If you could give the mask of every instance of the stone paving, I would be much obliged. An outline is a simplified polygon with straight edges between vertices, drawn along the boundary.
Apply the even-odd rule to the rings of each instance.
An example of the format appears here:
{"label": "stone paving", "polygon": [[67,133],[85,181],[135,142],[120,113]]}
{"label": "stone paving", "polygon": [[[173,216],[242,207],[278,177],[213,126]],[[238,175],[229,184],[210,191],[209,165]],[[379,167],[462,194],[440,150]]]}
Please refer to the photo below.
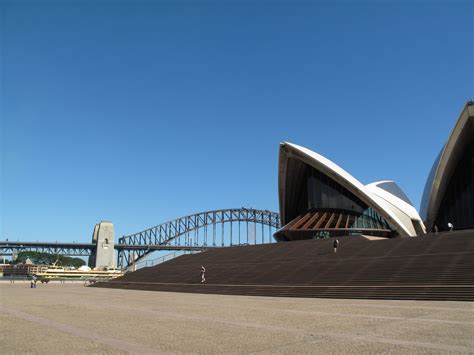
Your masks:
{"label": "stone paving", "polygon": [[197,353],[201,354],[232,353],[286,354],[331,353],[415,353],[424,354],[443,353],[474,353],[474,303],[464,302],[346,300],[209,295],[95,288],[85,287],[80,283],[53,284],[38,284],[37,289],[30,289],[28,283],[0,283],[0,353],[5,354],[28,353],[111,353],[154,353]]}

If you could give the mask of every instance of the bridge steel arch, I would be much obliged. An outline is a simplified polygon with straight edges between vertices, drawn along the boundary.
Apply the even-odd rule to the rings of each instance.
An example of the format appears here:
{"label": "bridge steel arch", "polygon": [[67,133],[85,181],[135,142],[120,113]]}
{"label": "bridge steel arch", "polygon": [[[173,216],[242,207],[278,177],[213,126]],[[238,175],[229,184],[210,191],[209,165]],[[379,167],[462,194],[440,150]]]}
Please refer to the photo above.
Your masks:
{"label": "bridge steel arch", "polygon": [[[116,246],[119,251],[118,256],[118,265],[123,268],[138,262],[155,250],[129,247],[133,246],[162,245],[172,245],[185,247],[190,246],[206,248],[207,247],[218,247],[270,243],[274,241],[273,234],[280,226],[280,217],[278,213],[267,210],[261,210],[249,208],[235,208],[210,211],[193,214],[172,220],[133,234],[121,237]],[[249,223],[254,229],[255,240],[249,240]],[[257,228],[261,232],[259,240],[257,240]],[[241,230],[246,233],[244,238],[241,234]],[[227,238],[224,237],[227,229]],[[268,230],[267,237],[264,235]],[[123,248],[120,246],[129,246]]]}

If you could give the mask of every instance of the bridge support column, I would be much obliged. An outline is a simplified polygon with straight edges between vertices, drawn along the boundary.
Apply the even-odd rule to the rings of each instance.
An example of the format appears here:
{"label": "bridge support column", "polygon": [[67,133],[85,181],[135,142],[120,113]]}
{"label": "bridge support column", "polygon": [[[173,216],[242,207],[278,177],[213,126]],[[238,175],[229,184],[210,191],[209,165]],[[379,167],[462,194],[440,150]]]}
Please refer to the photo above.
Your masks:
{"label": "bridge support column", "polygon": [[115,268],[115,260],[114,237],[114,227],[112,223],[107,221],[103,221],[95,225],[92,240],[96,247],[89,259],[89,266],[100,269],[107,268]]}

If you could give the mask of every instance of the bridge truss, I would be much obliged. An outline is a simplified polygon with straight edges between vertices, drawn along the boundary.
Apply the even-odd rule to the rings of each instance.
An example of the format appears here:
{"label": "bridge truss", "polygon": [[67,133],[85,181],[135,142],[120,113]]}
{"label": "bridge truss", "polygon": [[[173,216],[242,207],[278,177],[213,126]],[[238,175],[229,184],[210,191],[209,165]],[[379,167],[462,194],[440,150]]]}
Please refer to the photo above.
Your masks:
{"label": "bridge truss", "polygon": [[[238,209],[227,209],[203,212],[179,218],[156,226],[137,233],[121,237],[114,246],[118,253],[118,266],[124,268],[141,261],[154,251],[184,251],[193,252],[228,246],[261,244],[274,242],[273,235],[280,226],[279,214],[266,210],[242,208]],[[13,255],[23,251],[34,251],[73,256],[85,257],[93,254],[97,247],[95,243],[32,242],[10,241],[0,241],[0,255]]]}
{"label": "bridge truss", "polygon": [[227,209],[203,212],[179,218],[153,227],[137,233],[121,237],[116,247],[119,251],[118,258],[118,265],[123,268],[139,261],[145,257],[154,250],[145,246],[169,246],[170,248],[183,249],[190,247],[194,249],[256,244],[270,243],[274,241],[272,237],[274,232],[280,227],[280,214],[266,210],[241,208],[239,209]]}
{"label": "bridge truss", "polygon": [[20,252],[29,251],[43,252],[53,254],[57,254],[73,256],[90,256],[97,245],[90,243],[66,243],[44,242],[24,242],[4,241],[0,241],[0,255],[13,255]]}

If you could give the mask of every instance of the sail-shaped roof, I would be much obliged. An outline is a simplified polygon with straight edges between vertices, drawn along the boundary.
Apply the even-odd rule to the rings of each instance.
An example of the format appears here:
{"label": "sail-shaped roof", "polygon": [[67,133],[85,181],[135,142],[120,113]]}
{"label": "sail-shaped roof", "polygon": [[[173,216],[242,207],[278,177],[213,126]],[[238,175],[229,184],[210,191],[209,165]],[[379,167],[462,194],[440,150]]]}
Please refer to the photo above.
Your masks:
{"label": "sail-shaped roof", "polygon": [[470,169],[470,166],[458,167],[460,160],[471,150],[474,143],[474,101],[469,101],[464,107],[446,143],[434,163],[426,183],[423,195],[420,211],[422,217],[425,221],[427,228],[431,229],[438,215],[443,199],[452,179],[456,169]]}
{"label": "sail-shaped roof", "polygon": [[302,183],[307,173],[298,166],[304,163],[319,172],[355,197],[383,217],[393,231],[400,236],[413,236],[417,234],[410,219],[419,217],[414,208],[400,192],[396,193],[388,189],[380,186],[381,182],[375,184],[368,187],[363,184],[346,171],[330,160],[317,153],[306,148],[289,142],[280,143],[279,164],[279,192],[280,214],[283,226],[288,223],[294,218],[293,210],[297,209],[300,202],[294,196],[302,193],[297,191]]}

